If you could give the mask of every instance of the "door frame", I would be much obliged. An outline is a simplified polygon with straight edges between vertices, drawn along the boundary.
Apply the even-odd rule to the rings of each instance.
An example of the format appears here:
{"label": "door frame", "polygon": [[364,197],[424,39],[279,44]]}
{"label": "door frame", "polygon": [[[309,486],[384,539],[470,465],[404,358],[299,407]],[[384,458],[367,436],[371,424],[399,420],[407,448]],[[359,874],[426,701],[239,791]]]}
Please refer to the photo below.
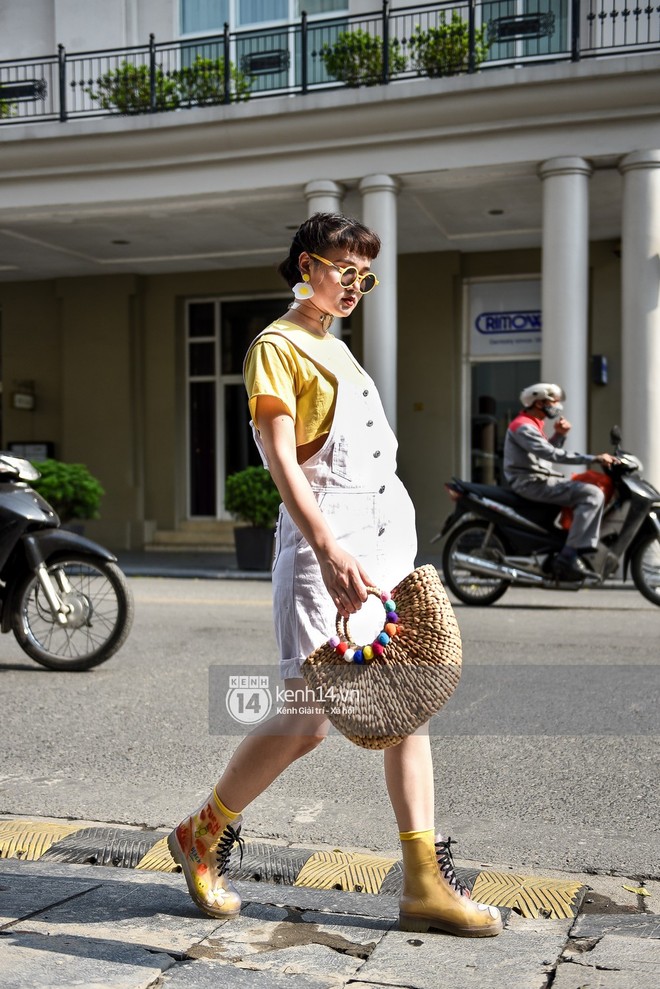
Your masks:
{"label": "door frame", "polygon": [[[238,302],[250,303],[257,300],[282,299],[285,304],[290,295],[285,289],[281,291],[241,294],[216,294],[206,293],[184,297],[183,332],[184,400],[185,418],[185,440],[183,453],[185,484],[185,519],[191,521],[224,521],[232,519],[232,515],[224,509],[225,457],[224,386],[242,383],[242,374],[222,375],[220,366],[221,352],[220,338],[223,303]],[[215,515],[191,515],[190,433],[190,404],[189,329],[189,306],[197,303],[214,303],[214,313],[215,376],[196,376],[194,380],[213,380],[215,385],[215,420],[216,442],[215,456],[216,510]]]}

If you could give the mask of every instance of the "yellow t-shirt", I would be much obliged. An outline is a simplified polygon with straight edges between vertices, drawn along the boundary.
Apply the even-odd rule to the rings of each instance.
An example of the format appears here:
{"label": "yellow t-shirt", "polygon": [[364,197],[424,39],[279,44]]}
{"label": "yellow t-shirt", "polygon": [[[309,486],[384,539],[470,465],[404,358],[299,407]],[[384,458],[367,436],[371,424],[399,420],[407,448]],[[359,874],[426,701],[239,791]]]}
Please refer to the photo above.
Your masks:
{"label": "yellow t-shirt", "polygon": [[[332,421],[338,381],[348,378],[360,383],[364,380],[363,372],[344,344],[329,332],[323,338],[284,319],[273,321],[248,352],[244,372],[251,416],[258,428],[256,413],[257,400],[260,395],[279,398],[289,411],[295,423],[296,446],[302,446],[329,432]],[[285,330],[290,340],[276,333],[271,334],[267,331]],[[297,342],[304,353],[295,346]]]}

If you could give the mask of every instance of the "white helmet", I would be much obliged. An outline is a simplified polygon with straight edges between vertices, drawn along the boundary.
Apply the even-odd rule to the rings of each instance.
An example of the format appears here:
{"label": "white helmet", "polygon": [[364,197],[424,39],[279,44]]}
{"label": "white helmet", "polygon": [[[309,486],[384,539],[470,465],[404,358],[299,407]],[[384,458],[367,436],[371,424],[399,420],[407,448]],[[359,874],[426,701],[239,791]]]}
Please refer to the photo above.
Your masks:
{"label": "white helmet", "polygon": [[537,400],[564,401],[566,396],[562,388],[556,384],[548,383],[537,383],[527,387],[520,393],[520,402],[524,408],[530,408]]}

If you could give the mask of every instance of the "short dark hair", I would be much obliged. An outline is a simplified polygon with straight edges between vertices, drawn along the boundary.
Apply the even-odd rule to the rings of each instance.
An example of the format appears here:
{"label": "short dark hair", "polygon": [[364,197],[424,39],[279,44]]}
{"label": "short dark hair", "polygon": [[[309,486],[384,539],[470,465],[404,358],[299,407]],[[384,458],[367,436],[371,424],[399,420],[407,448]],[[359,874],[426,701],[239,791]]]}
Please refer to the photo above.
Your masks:
{"label": "short dark hair", "polygon": [[302,252],[321,254],[329,248],[342,248],[349,252],[371,260],[377,257],[381,246],[380,237],[356,219],[337,213],[328,213],[316,212],[299,227],[293,239],[288,257],[278,267],[279,272],[291,288],[300,280],[299,258]]}

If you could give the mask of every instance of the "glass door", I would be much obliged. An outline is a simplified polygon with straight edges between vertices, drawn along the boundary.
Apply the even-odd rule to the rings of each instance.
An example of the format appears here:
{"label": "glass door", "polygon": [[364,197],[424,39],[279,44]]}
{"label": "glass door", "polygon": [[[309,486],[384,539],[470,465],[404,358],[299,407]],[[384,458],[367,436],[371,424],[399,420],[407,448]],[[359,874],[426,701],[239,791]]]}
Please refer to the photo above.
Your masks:
{"label": "glass door", "polygon": [[471,364],[471,441],[470,456],[471,480],[478,483],[503,484],[502,463],[504,439],[509,424],[520,409],[519,396],[524,387],[540,379],[540,359],[482,362]]}
{"label": "glass door", "polygon": [[224,508],[224,487],[227,476],[250,465],[259,465],[261,461],[249,425],[249,411],[242,376],[243,361],[248,348],[255,336],[284,311],[286,303],[281,297],[244,300],[197,299],[186,304],[187,426],[188,517],[193,518],[227,518]]}
{"label": "glass door", "polygon": [[541,283],[537,275],[466,279],[465,285],[464,382],[466,391],[463,468],[474,483],[503,484],[502,463],[504,440],[508,426],[519,410],[519,395],[524,387],[540,379],[542,338]]}

